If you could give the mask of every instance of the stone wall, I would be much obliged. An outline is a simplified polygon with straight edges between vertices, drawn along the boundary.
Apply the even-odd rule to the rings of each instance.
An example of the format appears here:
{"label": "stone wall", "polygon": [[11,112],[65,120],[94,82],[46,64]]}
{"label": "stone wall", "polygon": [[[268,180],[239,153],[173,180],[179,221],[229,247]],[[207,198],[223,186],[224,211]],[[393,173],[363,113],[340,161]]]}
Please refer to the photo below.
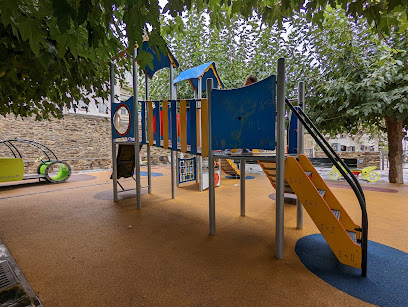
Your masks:
{"label": "stone wall", "polygon": [[[27,118],[23,119],[12,116],[5,117],[0,118],[0,139],[4,140],[18,137],[37,141],[47,146],[55,153],[59,160],[66,161],[74,171],[82,170],[101,169],[107,169],[111,168],[111,136],[110,119],[101,117],[91,116],[71,115],[67,114],[63,119],[54,119],[50,121],[37,122],[32,118]],[[24,160],[26,169],[24,173],[35,173],[39,163],[33,162],[44,153],[32,146],[21,143],[15,143],[22,155]],[[169,151],[153,147],[151,148],[152,158],[152,163],[168,163]],[[0,157],[13,157],[10,151],[4,144],[0,146]],[[146,160],[146,150],[144,146],[141,152],[142,160]]]}
{"label": "stone wall", "polygon": [[[31,118],[22,119],[11,116],[0,118],[0,139],[11,139],[17,137],[35,140],[47,146],[56,154],[59,159],[67,162],[74,171],[98,169],[107,169],[111,168],[111,131],[109,118],[81,115],[74,115],[68,114],[62,119],[54,119],[50,121],[45,121],[39,122]],[[340,152],[340,157],[347,158],[358,158],[358,167],[375,166],[380,167],[380,152]],[[23,157],[26,168],[26,173],[36,173],[38,164],[33,161],[44,154],[35,147],[18,143],[18,147]],[[152,164],[158,164],[169,163],[170,151],[152,146],[151,153]],[[0,145],[0,157],[12,156],[8,148],[4,145]],[[305,148],[313,148],[313,142],[308,134],[305,139]],[[141,149],[141,157],[142,161],[147,161],[146,146]],[[315,152],[314,157],[325,157],[324,152]],[[364,160],[360,163],[360,159]]]}
{"label": "stone wall", "polygon": [[[111,164],[110,154],[111,156],[110,127],[109,118],[74,115],[65,115],[63,119],[54,119],[50,121],[35,121],[34,118],[16,118],[12,116],[0,119],[0,137],[4,140],[18,137],[37,141],[45,145],[51,149],[59,159],[67,162],[73,170],[79,170],[103,168],[109,168]],[[25,173],[35,173],[38,163],[33,162],[38,158],[44,154],[39,150],[32,146],[16,142],[14,143],[21,153],[25,163],[26,169]],[[0,156],[12,156],[6,145],[0,145]]]}
{"label": "stone wall", "polygon": [[[379,152],[337,152],[340,158],[352,158],[357,159],[357,168],[362,168],[370,166],[376,166],[379,170],[381,166],[381,153]],[[315,157],[321,158],[325,158],[327,157],[324,152],[316,151],[315,153]]]}

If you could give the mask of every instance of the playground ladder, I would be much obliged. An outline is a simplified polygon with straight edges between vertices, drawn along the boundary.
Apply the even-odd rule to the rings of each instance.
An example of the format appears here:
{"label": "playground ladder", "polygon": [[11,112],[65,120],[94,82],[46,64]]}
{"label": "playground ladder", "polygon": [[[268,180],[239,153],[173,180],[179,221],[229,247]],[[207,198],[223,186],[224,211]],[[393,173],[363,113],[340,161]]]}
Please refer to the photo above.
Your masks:
{"label": "playground ladder", "polygon": [[[230,159],[222,159],[221,162],[221,169],[228,175],[232,176],[236,178],[240,178],[241,174],[240,170],[239,169],[235,163]],[[245,175],[246,177],[246,174]]]}
{"label": "playground ladder", "polygon": [[[299,155],[299,160],[292,156],[286,157],[285,164],[285,184],[295,193],[336,256],[341,263],[357,268],[361,268],[362,263],[361,232],[361,226],[355,224],[322,178],[305,155]],[[273,185],[275,174],[274,163],[260,162],[259,163]]]}
{"label": "playground ladder", "polygon": [[[287,157],[285,164],[285,168],[287,164],[288,173],[285,170],[285,178],[294,191],[298,196],[300,201],[304,206],[322,233],[331,248],[341,262],[353,266],[356,261],[356,257],[359,255],[360,266],[362,270],[361,275],[366,277],[367,273],[368,226],[368,221],[365,198],[362,188],[357,179],[348,167],[342,160],[327,141],[314,124],[301,108],[295,107],[285,97],[285,102],[301,123],[328,157],[332,164],[336,166],[354,192],[360,206],[361,212],[361,227],[353,223],[348,215],[307,158],[303,155],[299,155],[299,162],[293,157]],[[305,172],[312,172],[311,176],[307,176]]]}

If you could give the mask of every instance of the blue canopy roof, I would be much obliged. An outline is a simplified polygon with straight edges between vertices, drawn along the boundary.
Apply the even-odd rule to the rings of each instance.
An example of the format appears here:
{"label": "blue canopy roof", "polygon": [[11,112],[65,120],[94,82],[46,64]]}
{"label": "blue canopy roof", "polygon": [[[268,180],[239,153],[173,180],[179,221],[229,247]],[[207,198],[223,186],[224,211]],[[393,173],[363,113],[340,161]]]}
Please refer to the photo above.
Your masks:
{"label": "blue canopy roof", "polygon": [[179,64],[170,51],[166,45],[167,54],[165,55],[160,49],[160,62],[157,55],[152,48],[148,46],[148,41],[144,41],[142,46],[142,50],[146,51],[152,54],[153,56],[153,71],[147,64],[147,66],[143,68],[144,72],[151,78],[153,77],[154,73],[163,68],[169,67],[171,62],[172,66],[178,69],[179,65]]}
{"label": "blue canopy roof", "polygon": [[216,70],[215,62],[210,62],[197,66],[182,72],[178,77],[174,79],[174,84],[186,80],[188,80],[195,91],[198,87],[198,80],[201,79],[203,80],[202,85],[202,91],[206,90],[206,81],[208,78],[212,78],[215,86],[218,84],[220,88],[224,88],[224,85],[221,80]]}

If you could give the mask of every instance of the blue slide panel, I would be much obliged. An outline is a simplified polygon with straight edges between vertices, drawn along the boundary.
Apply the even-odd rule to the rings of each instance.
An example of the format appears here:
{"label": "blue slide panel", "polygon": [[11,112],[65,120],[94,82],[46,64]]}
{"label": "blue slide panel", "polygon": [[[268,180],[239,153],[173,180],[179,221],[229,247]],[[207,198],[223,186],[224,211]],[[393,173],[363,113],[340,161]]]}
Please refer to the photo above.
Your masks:
{"label": "blue slide panel", "polygon": [[275,103],[276,91],[276,76],[273,75],[261,81],[245,87],[229,90],[222,90],[214,89],[211,94],[212,150],[219,150],[239,148],[275,150],[275,125],[276,107]]}
{"label": "blue slide panel", "polygon": [[175,100],[171,100],[171,118],[170,122],[171,126],[171,137],[172,145],[171,143],[172,149],[173,150],[177,150],[177,107],[176,102]]}

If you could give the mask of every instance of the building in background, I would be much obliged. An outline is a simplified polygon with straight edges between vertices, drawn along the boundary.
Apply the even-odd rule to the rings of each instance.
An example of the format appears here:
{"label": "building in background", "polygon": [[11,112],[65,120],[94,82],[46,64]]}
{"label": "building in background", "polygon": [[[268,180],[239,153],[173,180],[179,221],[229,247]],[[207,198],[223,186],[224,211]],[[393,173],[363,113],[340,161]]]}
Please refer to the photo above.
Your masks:
{"label": "building in background", "polygon": [[[104,101],[100,98],[91,98],[88,106],[83,100],[77,102],[78,109],[71,108],[67,108],[64,110],[64,114],[79,115],[94,116],[101,117],[110,118],[110,99]],[[115,85],[115,94],[119,96],[119,100],[115,102],[125,101],[133,95],[131,86],[132,82],[132,76],[130,72],[125,73],[125,84],[122,88],[118,82]]]}
{"label": "building in background", "polygon": [[327,139],[332,146],[335,151],[338,152],[344,151],[349,152],[369,152],[380,151],[379,146],[379,138],[368,134],[362,134],[354,136],[345,133],[343,134],[339,134],[334,138],[329,138]]}

